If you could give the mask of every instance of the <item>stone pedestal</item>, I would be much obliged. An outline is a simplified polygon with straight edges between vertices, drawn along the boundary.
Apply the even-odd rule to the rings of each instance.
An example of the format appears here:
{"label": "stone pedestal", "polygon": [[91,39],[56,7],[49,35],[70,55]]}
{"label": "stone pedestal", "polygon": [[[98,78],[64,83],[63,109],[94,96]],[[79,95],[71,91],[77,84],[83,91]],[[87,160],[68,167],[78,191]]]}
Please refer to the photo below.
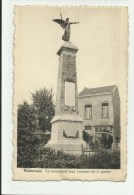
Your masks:
{"label": "stone pedestal", "polygon": [[78,154],[78,155],[82,154],[82,150],[86,147],[86,143],[83,141],[82,124],[83,120],[82,119],[78,113],[78,107],[77,88],[77,84],[76,63],[76,54],[78,50],[78,48],[71,43],[67,42],[65,42],[61,47],[57,53],[59,56],[59,65],[58,80],[57,89],[56,110],[56,114],[52,120],[51,122],[52,124],[51,138],[49,142],[47,143],[46,147],[49,147],[54,149],[58,151],[62,151],[65,153],[74,154]]}

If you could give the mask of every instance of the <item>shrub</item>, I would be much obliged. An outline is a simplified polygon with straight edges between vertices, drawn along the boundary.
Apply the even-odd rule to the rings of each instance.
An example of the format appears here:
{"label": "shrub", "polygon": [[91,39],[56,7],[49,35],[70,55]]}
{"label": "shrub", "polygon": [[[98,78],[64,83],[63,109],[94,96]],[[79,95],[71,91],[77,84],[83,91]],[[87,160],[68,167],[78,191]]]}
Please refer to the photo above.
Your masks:
{"label": "shrub", "polygon": [[44,148],[44,145],[43,145],[36,149],[36,155],[32,153],[30,156],[30,158],[28,160],[25,168],[68,168],[87,169],[119,169],[120,167],[120,155],[119,151],[113,151],[115,152],[103,150],[99,152],[94,155],[86,156],[77,156],[61,153],[63,152],[59,152],[56,154],[54,154],[53,150],[52,150],[48,148]]}

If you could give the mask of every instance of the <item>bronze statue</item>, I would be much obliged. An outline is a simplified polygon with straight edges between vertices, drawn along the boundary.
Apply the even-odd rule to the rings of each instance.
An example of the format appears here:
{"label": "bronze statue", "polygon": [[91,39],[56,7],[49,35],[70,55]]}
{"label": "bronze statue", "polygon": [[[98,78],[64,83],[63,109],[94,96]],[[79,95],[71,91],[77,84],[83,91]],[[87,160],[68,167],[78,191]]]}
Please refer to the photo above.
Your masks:
{"label": "bronze statue", "polygon": [[70,36],[70,25],[73,24],[77,24],[80,22],[69,22],[69,18],[66,18],[66,20],[63,20],[61,15],[61,19],[54,19],[53,21],[57,23],[64,29],[65,29],[64,33],[62,37],[63,40],[67,42],[69,42]]}

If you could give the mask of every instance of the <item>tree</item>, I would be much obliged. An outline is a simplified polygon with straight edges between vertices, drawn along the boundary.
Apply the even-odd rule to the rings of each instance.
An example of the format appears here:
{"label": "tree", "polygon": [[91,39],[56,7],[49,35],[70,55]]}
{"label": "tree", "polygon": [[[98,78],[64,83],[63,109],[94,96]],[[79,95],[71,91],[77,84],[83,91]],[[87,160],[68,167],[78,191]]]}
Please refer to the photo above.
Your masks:
{"label": "tree", "polygon": [[49,89],[43,88],[45,89],[38,90],[34,93],[32,93],[32,97],[33,105],[35,108],[38,115],[39,125],[40,130],[46,131],[47,130],[51,131],[51,121],[55,113],[55,108],[53,100],[54,93],[53,95],[53,88]]}
{"label": "tree", "polygon": [[24,100],[23,104],[19,104],[18,107],[18,111],[17,115],[18,113],[17,119],[18,117],[18,129],[21,130],[17,133],[20,133],[22,130],[23,134],[33,133],[34,130],[38,128],[38,116],[36,110],[34,106],[32,106],[25,101]]}
{"label": "tree", "polygon": [[35,107],[30,105],[25,101],[26,102],[24,102],[18,106],[17,119],[17,124],[18,126],[17,131],[18,129],[17,136],[17,166],[20,167],[26,167],[31,166],[33,158],[34,158],[33,154],[35,154],[36,143],[37,141],[34,136],[34,132],[39,129],[38,122],[38,116]]}
{"label": "tree", "polygon": [[[54,115],[53,93],[52,89],[49,90],[45,88],[44,89],[37,91],[36,92],[32,94],[32,98],[33,102],[32,105],[28,104],[25,100],[22,104],[18,105],[17,120],[17,166],[20,167],[33,167],[36,162],[38,154],[39,149],[43,147],[48,141],[50,137],[50,134],[49,136],[45,134],[45,130],[49,130],[51,129],[51,125],[50,121],[51,121]],[[39,130],[43,130],[42,132]]]}

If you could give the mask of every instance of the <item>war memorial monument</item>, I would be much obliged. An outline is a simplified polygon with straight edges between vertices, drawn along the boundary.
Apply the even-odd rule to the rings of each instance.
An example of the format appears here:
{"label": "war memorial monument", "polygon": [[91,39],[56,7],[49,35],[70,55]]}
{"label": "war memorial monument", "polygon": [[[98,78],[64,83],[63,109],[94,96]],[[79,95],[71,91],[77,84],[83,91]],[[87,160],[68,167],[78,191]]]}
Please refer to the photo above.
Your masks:
{"label": "war memorial monument", "polygon": [[57,93],[56,102],[55,115],[51,122],[52,123],[51,138],[45,147],[49,147],[55,150],[56,151],[61,151],[65,153],[72,154],[80,155],[82,153],[82,149],[86,147],[86,143],[83,139],[83,135],[82,126],[83,119],[80,117],[78,109],[78,104],[77,83],[76,60],[76,53],[78,52],[78,48],[73,44],[70,41],[70,28],[71,24],[76,24],[79,22],[69,22],[69,18],[66,19],[66,21],[61,18],[62,19],[56,19],[52,21],[56,22],[61,25],[62,28],[65,29],[64,34],[61,38],[65,41],[58,51],[57,54],[59,57],[59,69],[58,74]]}

